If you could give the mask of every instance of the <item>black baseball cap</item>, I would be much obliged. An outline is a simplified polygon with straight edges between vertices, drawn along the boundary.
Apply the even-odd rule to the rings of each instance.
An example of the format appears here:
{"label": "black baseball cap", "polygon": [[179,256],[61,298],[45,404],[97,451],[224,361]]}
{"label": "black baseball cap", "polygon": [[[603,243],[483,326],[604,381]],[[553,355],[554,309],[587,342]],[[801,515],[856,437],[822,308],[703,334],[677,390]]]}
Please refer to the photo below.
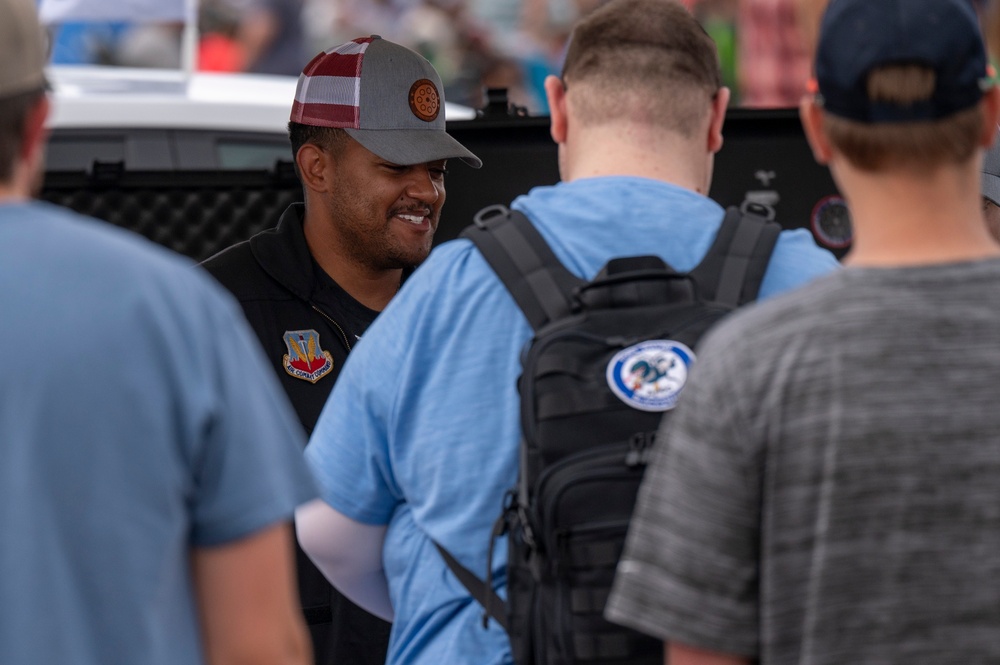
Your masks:
{"label": "black baseball cap", "polygon": [[[987,72],[987,57],[976,13],[970,0],[831,0],[822,20],[815,64],[815,70],[819,99],[825,111],[843,118],[868,123],[887,123],[937,120],[973,106],[992,84]],[[930,67],[935,73],[935,90],[929,100],[913,104],[903,104],[869,100],[866,81],[871,71],[879,66],[913,64]]]}

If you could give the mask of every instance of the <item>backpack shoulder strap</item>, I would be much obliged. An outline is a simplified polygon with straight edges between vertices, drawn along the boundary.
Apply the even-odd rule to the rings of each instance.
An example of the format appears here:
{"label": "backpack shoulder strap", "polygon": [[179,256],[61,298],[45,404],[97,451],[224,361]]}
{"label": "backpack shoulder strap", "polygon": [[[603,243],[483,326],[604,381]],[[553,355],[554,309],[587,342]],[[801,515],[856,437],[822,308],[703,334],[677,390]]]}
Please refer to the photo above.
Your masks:
{"label": "backpack shoulder strap", "polygon": [[704,299],[732,307],[755,300],[758,293],[781,228],[777,223],[755,214],[741,212],[737,207],[729,207],[726,212],[716,238],[703,259],[691,272]]}
{"label": "backpack shoulder strap", "polygon": [[527,217],[521,213],[496,204],[480,210],[474,217],[474,224],[464,229],[460,236],[472,240],[522,310],[533,329],[537,330],[549,322],[567,315],[571,310],[574,289],[586,282],[568,271],[556,257],[549,246]]}
{"label": "backpack shoulder strap", "polygon": [[481,579],[461,563],[445,548],[436,541],[431,540],[444,560],[447,566],[470,594],[484,609],[483,625],[485,629],[487,619],[492,619],[506,631],[510,631],[507,619],[501,608],[505,607],[505,602],[485,581]]}

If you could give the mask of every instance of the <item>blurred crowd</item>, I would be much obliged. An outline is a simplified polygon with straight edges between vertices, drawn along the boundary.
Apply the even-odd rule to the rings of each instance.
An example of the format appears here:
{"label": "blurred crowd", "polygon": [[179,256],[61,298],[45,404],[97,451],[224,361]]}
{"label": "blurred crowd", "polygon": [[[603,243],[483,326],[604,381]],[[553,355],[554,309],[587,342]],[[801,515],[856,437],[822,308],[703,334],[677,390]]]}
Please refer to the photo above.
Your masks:
{"label": "blurred crowd", "polygon": [[[297,75],[312,56],[330,46],[362,35],[377,34],[412,48],[429,59],[442,76],[447,100],[480,109],[485,103],[486,88],[507,88],[510,102],[533,115],[547,115],[542,83],[546,75],[559,72],[571,23],[608,0],[200,0],[198,69],[209,71],[241,71],[271,74]],[[809,59],[821,14],[828,0],[683,0],[717,43],[725,83],[733,90],[732,105],[761,108],[795,106],[809,79]],[[146,67],[180,67],[182,25],[118,23],[65,24],[54,26],[54,63],[91,63]],[[1000,44],[1000,0],[971,0],[981,12],[989,44]]]}

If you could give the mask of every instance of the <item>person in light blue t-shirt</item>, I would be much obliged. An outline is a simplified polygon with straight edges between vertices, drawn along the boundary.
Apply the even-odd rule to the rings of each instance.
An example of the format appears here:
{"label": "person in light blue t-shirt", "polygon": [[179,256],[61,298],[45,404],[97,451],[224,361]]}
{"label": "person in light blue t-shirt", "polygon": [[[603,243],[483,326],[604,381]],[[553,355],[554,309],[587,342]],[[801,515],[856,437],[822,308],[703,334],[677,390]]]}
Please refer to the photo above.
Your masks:
{"label": "person in light blue t-shirt", "polygon": [[308,641],[294,590],[291,517],[296,506],[316,496],[314,484],[300,452],[304,435],[234,300],[192,263],[131,233],[31,199],[40,180],[48,103],[43,72],[44,48],[33,0],[0,0],[0,409],[0,664],[157,665],[239,663],[304,665],[311,663]]}
{"label": "person in light blue t-shirt", "polygon": [[[348,360],[305,452],[321,486],[321,499],[296,511],[300,543],[335,585],[368,609],[394,621],[388,662],[415,665],[508,663],[511,659],[507,637],[495,623],[482,628],[482,609],[450,572],[431,540],[438,541],[471,571],[485,571],[492,523],[500,512],[504,492],[516,483],[519,432],[518,357],[532,331],[509,294],[471,242],[461,239],[437,247],[365,335]],[[721,223],[724,210],[706,196],[730,91],[722,87],[714,43],[679,3],[660,0],[615,0],[581,21],[575,28],[562,77],[547,79],[552,135],[558,145],[562,183],[533,190],[512,203],[535,224],[560,260],[575,274],[589,279],[613,256],[656,253],[677,270],[688,271],[703,258]],[[782,232],[761,288],[762,299],[787,290],[837,268],[835,257],[816,246],[806,230]],[[497,542],[492,571],[500,593],[504,593],[505,547]]]}

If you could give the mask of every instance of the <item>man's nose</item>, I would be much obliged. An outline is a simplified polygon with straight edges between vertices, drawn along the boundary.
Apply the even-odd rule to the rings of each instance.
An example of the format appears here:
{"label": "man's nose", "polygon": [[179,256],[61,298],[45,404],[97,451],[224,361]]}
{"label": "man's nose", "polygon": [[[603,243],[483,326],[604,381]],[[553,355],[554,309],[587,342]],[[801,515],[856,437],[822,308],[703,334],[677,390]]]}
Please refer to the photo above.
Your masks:
{"label": "man's nose", "polygon": [[413,177],[407,185],[406,194],[412,198],[428,204],[434,204],[441,196],[444,189],[444,185],[442,181],[435,179],[434,174],[428,167],[421,166],[413,169],[412,173]]}

